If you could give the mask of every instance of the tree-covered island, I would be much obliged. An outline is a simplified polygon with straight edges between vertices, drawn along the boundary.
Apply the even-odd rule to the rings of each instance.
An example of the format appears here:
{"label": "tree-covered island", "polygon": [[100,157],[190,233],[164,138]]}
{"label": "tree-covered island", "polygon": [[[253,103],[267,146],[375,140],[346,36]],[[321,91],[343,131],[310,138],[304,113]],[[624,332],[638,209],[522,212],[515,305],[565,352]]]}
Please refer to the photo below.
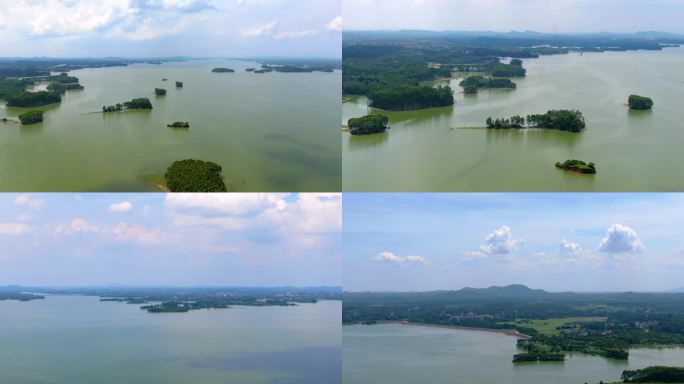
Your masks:
{"label": "tree-covered island", "polygon": [[22,125],[28,125],[38,123],[43,121],[43,112],[39,110],[34,110],[19,115],[18,117]]}
{"label": "tree-covered island", "polygon": [[158,96],[165,96],[167,92],[166,89],[159,88],[155,88],[155,95]]}
{"label": "tree-covered island", "polygon": [[212,72],[217,73],[231,73],[235,72],[235,70],[230,68],[220,67],[216,68],[214,68],[213,67]]}
{"label": "tree-covered island", "polygon": [[185,122],[177,121],[170,124],[167,124],[167,127],[172,128],[189,128],[189,122]]}
{"label": "tree-covered island", "polygon": [[651,98],[638,95],[630,95],[628,99],[628,105],[630,109],[639,110],[648,110],[652,109],[654,103]]}
{"label": "tree-covered island", "polygon": [[581,111],[571,110],[550,110],[543,114],[532,114],[525,117],[521,116],[514,116],[510,118],[494,118],[488,117],[485,122],[487,128],[492,129],[508,129],[539,128],[564,131],[578,133],[587,126]]}
{"label": "tree-covered island", "polygon": [[424,86],[402,86],[398,87],[376,88],[368,94],[371,101],[370,106],[380,109],[395,111],[420,109],[449,106],[454,104],[454,98],[452,89],[448,86],[440,86],[436,87]]}
{"label": "tree-covered island", "polygon": [[221,174],[222,169],[220,165],[212,162],[192,159],[185,159],[187,160],[175,161],[167,170],[164,177],[166,185],[171,192],[226,192],[227,190]]}
{"label": "tree-covered island", "polygon": [[585,174],[596,174],[596,168],[593,162],[586,163],[582,161],[578,160],[566,160],[564,163],[558,162],[555,163],[555,167],[561,169],[572,172],[576,173]]}
{"label": "tree-covered island", "polygon": [[136,98],[129,101],[122,103],[118,103],[114,105],[108,106],[103,106],[102,109],[103,112],[113,112],[126,110],[145,109],[150,110],[154,108],[148,98]]}
{"label": "tree-covered island", "polygon": [[465,94],[473,94],[477,93],[479,89],[488,88],[493,88],[516,89],[516,84],[507,78],[498,78],[486,77],[477,75],[475,76],[470,76],[462,80],[459,84],[463,89]]}
{"label": "tree-covered island", "polygon": [[6,99],[8,107],[31,108],[38,107],[61,102],[61,95],[57,92],[42,91],[34,92],[27,92],[25,91],[11,96]]}
{"label": "tree-covered island", "polygon": [[176,81],[175,84],[176,88],[183,88],[183,84],[184,86],[183,82],[180,81]]}
{"label": "tree-covered island", "polygon": [[388,123],[388,117],[383,115],[376,114],[372,115],[369,115],[357,118],[352,118],[348,120],[348,125],[350,134],[355,135],[367,135],[385,132],[389,128]]}
{"label": "tree-covered island", "polygon": [[684,383],[684,367],[652,366],[641,369],[622,371],[621,380],[625,383]]}

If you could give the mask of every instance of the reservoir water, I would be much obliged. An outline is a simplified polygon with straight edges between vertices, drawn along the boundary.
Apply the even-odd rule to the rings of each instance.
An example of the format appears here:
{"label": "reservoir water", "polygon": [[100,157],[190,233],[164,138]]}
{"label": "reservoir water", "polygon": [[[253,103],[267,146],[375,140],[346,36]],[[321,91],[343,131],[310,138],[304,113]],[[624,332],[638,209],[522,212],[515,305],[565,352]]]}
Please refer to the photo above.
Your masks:
{"label": "reservoir water", "polygon": [[254,384],[295,384],[341,383],[341,301],[330,301],[286,307],[235,307],[219,310],[200,310],[183,313],[150,314],[135,305],[116,302],[100,302],[97,297],[75,296],[49,296],[45,299],[26,302],[0,301],[0,382],[30,384],[111,384],[186,383],[203,384],[247,383]]}
{"label": "reservoir water", "polygon": [[565,362],[532,363],[514,364],[510,361],[516,352],[516,337],[494,332],[450,329],[396,324],[343,326],[343,383],[348,384],[358,384],[464,383],[557,384],[576,384],[618,381],[623,370],[642,368],[653,365],[679,366],[684,360],[684,348],[652,349],[631,349],[629,362],[624,362],[580,354],[569,354]]}
{"label": "reservoir water", "polygon": [[[95,68],[71,71],[71,75],[79,78],[84,91],[67,91],[61,103],[40,108],[45,112],[45,121],[31,126],[0,122],[0,191],[143,191],[156,189],[138,179],[144,175],[162,174],[173,161],[191,158],[212,161],[222,166],[226,184],[235,191],[339,191],[341,187],[341,148],[339,132],[341,73],[280,73],[254,74],[244,69],[260,65],[252,62],[222,60],[202,61],[138,64],[125,67]],[[123,102],[138,97],[151,98],[153,111],[133,111],[101,114],[102,106]],[[4,101],[0,101],[0,117],[14,118],[27,109],[6,108]],[[173,129],[165,126],[175,121],[189,121],[190,129]],[[211,73],[214,67],[233,67],[236,73]],[[156,97],[153,88],[166,88],[168,95]],[[184,82],[183,88],[175,88],[176,80]]]}
{"label": "reservoir water", "polygon": [[[668,48],[661,51],[614,52],[556,55],[524,60],[527,77],[512,79],[518,85],[516,90],[480,90],[479,94],[465,96],[458,84],[461,78],[448,80],[455,91],[456,104],[452,107],[400,112],[377,111],[367,107],[367,98],[359,97],[343,104],[343,125],[350,118],[372,113],[381,113],[389,116],[391,129],[387,133],[360,137],[343,134],[343,189],[350,191],[684,191],[684,164],[681,160],[684,143],[684,108],[680,107],[684,94],[684,48]],[[546,112],[551,109],[577,109],[583,113],[588,128],[580,134],[539,130],[510,130],[460,129],[467,127],[483,127],[487,117],[506,117]],[[594,176],[569,173],[555,168],[554,163],[574,159],[596,163],[598,173]],[[655,103],[653,111],[631,111],[624,105],[630,93],[652,97]]]}

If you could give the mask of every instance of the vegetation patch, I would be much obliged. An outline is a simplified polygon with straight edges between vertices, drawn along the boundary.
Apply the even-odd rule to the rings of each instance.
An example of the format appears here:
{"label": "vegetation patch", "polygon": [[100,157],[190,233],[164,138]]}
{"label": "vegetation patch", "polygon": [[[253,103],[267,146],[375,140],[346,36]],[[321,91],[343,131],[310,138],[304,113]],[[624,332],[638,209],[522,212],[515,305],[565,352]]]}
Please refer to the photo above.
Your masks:
{"label": "vegetation patch", "polygon": [[46,105],[61,102],[61,95],[57,92],[42,91],[34,92],[28,92],[24,91],[7,98],[7,106],[12,107],[30,108],[43,106]]}
{"label": "vegetation patch", "polygon": [[557,162],[555,164],[556,167],[568,171],[583,174],[596,174],[596,168],[593,162],[588,163],[578,160],[567,160],[563,163]]}
{"label": "vegetation patch", "polygon": [[189,122],[182,122],[178,121],[170,124],[167,124],[167,127],[172,128],[189,128]]}
{"label": "vegetation patch", "polygon": [[167,170],[164,177],[166,182],[166,186],[173,192],[227,192],[226,187],[221,176],[222,169],[220,165],[212,162],[189,159],[174,162]]}
{"label": "vegetation patch", "polygon": [[388,128],[388,117],[381,115],[375,114],[373,115],[369,115],[358,118],[352,118],[348,120],[348,124],[349,130],[352,135],[367,135],[385,132]]}
{"label": "vegetation patch", "polygon": [[631,370],[624,370],[621,376],[621,380],[625,383],[684,383],[684,367],[651,366],[643,369]]}
{"label": "vegetation patch", "polygon": [[472,94],[477,93],[478,90],[482,88],[502,88],[515,89],[517,85],[509,79],[505,78],[489,78],[478,75],[475,76],[470,76],[461,81],[459,84],[464,90],[464,93],[468,94]]}
{"label": "vegetation patch", "polygon": [[28,125],[38,123],[43,121],[43,112],[39,110],[33,110],[35,111],[30,111],[19,115],[18,117],[21,123],[21,124]]}
{"label": "vegetation patch", "polygon": [[150,110],[154,108],[148,98],[136,98],[129,101],[122,103],[118,103],[114,105],[108,106],[103,106],[102,111],[105,112],[113,112],[125,110],[144,109]]}
{"label": "vegetation patch", "polygon": [[377,108],[388,110],[410,110],[449,106],[454,104],[453,90],[448,86],[440,86],[436,87],[424,86],[402,86],[404,87],[382,88],[376,89],[370,92],[371,106]]}
{"label": "vegetation patch", "polygon": [[166,89],[159,88],[155,88],[155,94],[158,96],[165,96],[167,92]]}
{"label": "vegetation patch", "polygon": [[628,104],[630,109],[639,110],[650,110],[653,106],[653,101],[651,98],[638,95],[630,95],[628,99]]}
{"label": "vegetation patch", "polygon": [[218,67],[220,68],[216,68],[212,69],[212,72],[217,73],[230,73],[235,72],[235,70],[230,68]]}
{"label": "vegetation patch", "polygon": [[544,114],[532,114],[525,117],[521,116],[514,116],[509,119],[503,118],[487,118],[486,123],[487,128],[498,129],[525,128],[541,128],[573,132],[578,133],[587,126],[581,112],[574,110],[551,110]]}
{"label": "vegetation patch", "polygon": [[176,81],[175,84],[177,88],[183,88],[183,82],[179,81]]}

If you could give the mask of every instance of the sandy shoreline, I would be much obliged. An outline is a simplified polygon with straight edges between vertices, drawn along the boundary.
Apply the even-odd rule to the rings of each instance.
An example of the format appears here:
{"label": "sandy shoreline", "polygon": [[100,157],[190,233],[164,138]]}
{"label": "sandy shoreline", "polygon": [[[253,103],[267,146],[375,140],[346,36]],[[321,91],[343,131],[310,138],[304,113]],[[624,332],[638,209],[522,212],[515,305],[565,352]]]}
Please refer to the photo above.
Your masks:
{"label": "sandy shoreline", "polygon": [[420,323],[404,321],[378,321],[377,324],[394,324],[416,326],[439,328],[460,330],[481,331],[487,332],[500,333],[511,336],[514,336],[521,339],[530,339],[531,336],[523,334],[515,330],[505,329],[494,329],[490,328],[470,327],[450,325],[433,324],[425,323]]}

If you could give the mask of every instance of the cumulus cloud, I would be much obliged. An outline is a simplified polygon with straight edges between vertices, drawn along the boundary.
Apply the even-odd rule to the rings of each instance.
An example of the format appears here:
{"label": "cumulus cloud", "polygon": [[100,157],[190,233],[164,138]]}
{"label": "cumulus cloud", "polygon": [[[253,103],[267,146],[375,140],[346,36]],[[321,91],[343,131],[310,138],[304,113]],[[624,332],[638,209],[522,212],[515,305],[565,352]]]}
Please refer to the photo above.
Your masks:
{"label": "cumulus cloud", "polygon": [[45,200],[36,198],[37,199],[33,199],[26,195],[20,195],[14,199],[14,204],[18,206],[25,206],[32,209],[39,209],[45,206]]}
{"label": "cumulus cloud", "polygon": [[76,233],[95,233],[99,231],[99,228],[91,225],[85,220],[81,218],[76,218],[67,225],[58,225],[53,228],[53,234],[58,235],[70,235]]}
{"label": "cumulus cloud", "polygon": [[332,20],[328,23],[326,24],[325,28],[330,31],[342,31],[342,16],[338,16]]}
{"label": "cumulus cloud", "polygon": [[158,229],[150,229],[140,224],[129,224],[126,222],[120,222],[113,228],[112,233],[115,238],[124,241],[130,241],[142,244],[151,245],[156,245],[161,244],[161,231]]}
{"label": "cumulus cloud", "polygon": [[247,215],[261,212],[267,209],[283,209],[287,204],[284,199],[287,194],[249,193],[213,194],[181,193],[174,193],[165,195],[165,203],[168,207],[176,209],[189,211],[202,210],[219,212],[234,215]]}
{"label": "cumulus cloud", "polygon": [[111,212],[126,212],[130,211],[133,207],[132,203],[128,201],[123,201],[125,202],[116,203],[109,205],[108,210]]}
{"label": "cumulus cloud", "polygon": [[635,254],[644,251],[645,247],[634,230],[628,226],[617,223],[612,225],[608,228],[606,236],[599,242],[599,251],[611,254]]}
{"label": "cumulus cloud", "polygon": [[0,222],[0,235],[9,236],[17,236],[26,234],[30,232],[31,230],[30,226],[24,223],[8,222]]}
{"label": "cumulus cloud", "polygon": [[252,27],[243,31],[242,34],[243,37],[257,37],[266,36],[272,34],[274,29],[278,23],[275,19],[273,21],[260,25]]}
{"label": "cumulus cloud", "polygon": [[574,257],[581,256],[584,252],[582,246],[578,243],[572,242],[565,239],[562,239],[559,244],[559,255],[564,256],[570,257]]}
{"label": "cumulus cloud", "polygon": [[387,251],[383,251],[373,258],[374,260],[387,263],[403,265],[419,265],[417,264],[423,265],[427,263],[427,260],[422,256],[413,255],[403,256],[398,255],[392,252]]}
{"label": "cumulus cloud", "polygon": [[495,230],[486,237],[485,244],[480,247],[480,251],[487,254],[509,254],[517,250],[521,242],[518,240],[513,239],[511,228],[505,225],[500,228]]}

